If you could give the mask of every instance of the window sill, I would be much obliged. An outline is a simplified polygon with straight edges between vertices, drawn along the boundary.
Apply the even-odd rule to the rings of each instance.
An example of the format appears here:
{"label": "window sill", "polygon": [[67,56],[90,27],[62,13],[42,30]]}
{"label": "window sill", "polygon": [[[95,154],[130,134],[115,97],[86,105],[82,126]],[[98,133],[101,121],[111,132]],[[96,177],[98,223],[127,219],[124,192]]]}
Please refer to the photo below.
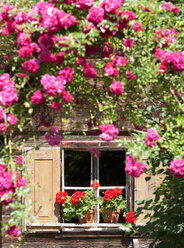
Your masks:
{"label": "window sill", "polygon": [[78,233],[83,232],[111,232],[115,233],[125,231],[126,229],[123,224],[119,223],[116,224],[112,223],[102,223],[96,224],[98,223],[81,224],[63,223],[58,223],[54,224],[50,223],[44,223],[42,224],[38,223],[33,223],[28,227],[37,232],[54,232],[59,233],[61,230],[64,234],[64,232],[74,232]]}

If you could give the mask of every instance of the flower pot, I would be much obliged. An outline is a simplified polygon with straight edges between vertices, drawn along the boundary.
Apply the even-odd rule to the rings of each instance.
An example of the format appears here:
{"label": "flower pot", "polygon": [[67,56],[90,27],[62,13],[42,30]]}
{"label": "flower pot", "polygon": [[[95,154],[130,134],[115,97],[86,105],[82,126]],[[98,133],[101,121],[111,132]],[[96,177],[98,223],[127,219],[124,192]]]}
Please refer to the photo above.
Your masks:
{"label": "flower pot", "polygon": [[[116,211],[115,212],[110,209],[106,209],[108,210],[105,210],[102,214],[103,219],[105,223],[117,223],[119,219],[120,211],[119,209]],[[105,216],[104,218],[104,215],[108,215],[108,217]]]}
{"label": "flower pot", "polygon": [[91,211],[90,209],[90,211],[86,213],[85,217],[84,217],[81,219],[79,219],[79,223],[82,223],[80,224],[85,223],[93,223],[94,218],[94,214],[95,212],[93,208]]}

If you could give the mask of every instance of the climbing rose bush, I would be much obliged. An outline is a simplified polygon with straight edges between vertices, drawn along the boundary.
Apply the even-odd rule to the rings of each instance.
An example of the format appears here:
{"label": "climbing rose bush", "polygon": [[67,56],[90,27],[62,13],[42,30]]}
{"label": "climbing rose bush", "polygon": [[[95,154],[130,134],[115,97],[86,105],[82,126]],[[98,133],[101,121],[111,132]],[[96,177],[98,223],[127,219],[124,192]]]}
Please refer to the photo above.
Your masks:
{"label": "climbing rose bush", "polygon": [[[45,140],[50,146],[59,145],[66,130],[54,129],[56,117],[62,124],[72,120],[77,116],[76,112],[86,110],[88,116],[77,124],[77,128],[85,126],[88,134],[97,136],[106,143],[118,138],[119,131],[123,131],[135,137],[129,145],[126,140],[120,142],[127,147],[127,161],[125,170],[128,174],[136,177],[140,176],[143,172],[155,175],[164,173],[165,188],[157,191],[155,195],[164,199],[161,203],[166,201],[167,207],[154,212],[160,213],[166,211],[173,213],[178,216],[175,225],[180,226],[181,208],[180,204],[175,210],[168,211],[170,205],[169,198],[178,197],[172,201],[181,204],[178,199],[182,199],[183,171],[182,167],[183,153],[183,135],[184,131],[183,116],[184,111],[183,88],[184,55],[183,48],[183,6],[181,1],[174,2],[115,0],[70,0],[56,1],[52,0],[36,2],[32,1],[23,5],[18,0],[14,3],[0,2],[0,47],[2,51],[0,69],[0,151],[2,163],[7,165],[6,169],[2,169],[2,194],[1,201],[15,211],[20,206],[21,217],[29,206],[21,205],[21,199],[27,194],[25,185],[29,183],[24,172],[25,165],[21,159],[14,160],[12,150],[21,153],[21,148],[26,145],[26,140],[33,139],[37,148],[36,138],[41,134],[45,135]],[[153,236],[157,234],[156,240],[163,240],[155,230],[166,230],[163,236],[169,240],[176,235],[175,241],[181,239],[176,229],[166,220],[160,221],[159,225],[146,232]],[[20,219],[12,217],[12,222],[5,226],[6,232],[12,225],[16,235],[20,227]],[[145,155],[150,165],[149,170],[140,160]],[[89,151],[97,157],[101,156],[99,151],[89,147]],[[9,194],[16,194],[17,198],[12,200]],[[86,124],[87,120],[96,120],[90,125]],[[172,196],[167,198],[166,192],[171,192]],[[154,218],[159,221],[165,215]],[[175,235],[170,235],[168,230],[172,230]],[[161,161],[163,169],[158,169]],[[6,233],[14,236],[14,231]],[[175,183],[177,190],[171,187]]]}

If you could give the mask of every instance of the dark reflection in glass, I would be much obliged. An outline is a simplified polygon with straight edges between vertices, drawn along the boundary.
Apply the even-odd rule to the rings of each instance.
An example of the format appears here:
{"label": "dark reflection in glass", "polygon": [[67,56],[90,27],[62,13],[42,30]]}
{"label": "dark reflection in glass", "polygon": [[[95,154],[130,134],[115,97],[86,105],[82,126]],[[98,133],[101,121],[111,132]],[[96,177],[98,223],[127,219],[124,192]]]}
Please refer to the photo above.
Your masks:
{"label": "dark reflection in glass", "polygon": [[125,170],[124,172],[125,164],[125,151],[102,151],[101,158],[100,156],[99,163],[99,171],[100,185],[103,186],[125,186]]}
{"label": "dark reflection in glass", "polygon": [[85,187],[85,186],[89,187],[90,186],[90,182],[91,162],[91,155],[89,152],[83,151],[65,151],[64,154],[64,165],[65,181],[65,186],[78,186]]}

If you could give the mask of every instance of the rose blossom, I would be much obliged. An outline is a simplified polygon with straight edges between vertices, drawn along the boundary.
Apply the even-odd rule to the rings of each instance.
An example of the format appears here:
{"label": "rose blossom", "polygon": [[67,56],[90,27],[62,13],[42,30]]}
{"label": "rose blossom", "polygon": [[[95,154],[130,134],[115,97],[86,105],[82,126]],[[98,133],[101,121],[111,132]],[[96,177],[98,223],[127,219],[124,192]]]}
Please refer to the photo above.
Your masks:
{"label": "rose blossom", "polygon": [[112,60],[115,65],[117,66],[121,66],[126,67],[126,66],[128,63],[127,59],[126,59],[122,56],[117,56]]}
{"label": "rose blossom", "polygon": [[36,105],[44,103],[46,99],[43,95],[43,93],[39,90],[35,91],[33,94],[33,96],[31,96],[31,102],[34,104],[38,104]]}
{"label": "rose blossom", "polygon": [[126,77],[128,81],[131,81],[136,79],[136,76],[129,70],[127,70],[126,73]]}
{"label": "rose blossom", "polygon": [[19,179],[16,183],[17,187],[19,188],[27,185],[27,178],[23,178],[19,177]]}
{"label": "rose blossom", "polygon": [[101,139],[108,142],[113,140],[115,136],[117,136],[119,132],[120,131],[116,128],[115,127],[113,124],[108,124],[110,125],[101,125],[99,128],[99,129],[102,133],[103,134],[99,135],[100,139]]}
{"label": "rose blossom", "polygon": [[143,31],[143,27],[142,26],[139,22],[135,22],[132,27],[133,30],[136,31]]}
{"label": "rose blossom", "polygon": [[56,43],[58,39],[56,35],[53,35],[49,36],[48,33],[46,33],[44,34],[39,36],[38,41],[38,42],[40,46],[43,51],[47,51],[52,49]]}
{"label": "rose blossom", "polygon": [[156,131],[154,128],[150,128],[152,129],[149,129],[146,135],[146,138],[145,143],[148,147],[152,148],[154,145],[155,147],[155,145],[154,141],[158,141],[161,137]]}
{"label": "rose blossom", "polygon": [[124,0],[103,0],[103,1],[100,6],[108,13],[110,13],[115,14],[116,12],[122,4],[123,4]]}
{"label": "rose blossom", "polygon": [[81,56],[77,58],[77,64],[80,65],[84,66],[86,63],[86,59],[83,57]]}
{"label": "rose blossom", "polygon": [[128,39],[125,39],[123,43],[126,48],[127,48],[127,47],[131,49],[134,45],[134,43],[132,39],[130,38],[126,38]]}
{"label": "rose blossom", "polygon": [[24,46],[20,48],[18,53],[19,57],[26,58],[30,58],[28,57],[32,56],[32,48],[29,46]]}
{"label": "rose blossom", "polygon": [[94,0],[76,0],[76,8],[79,10],[84,10],[88,9],[93,6],[93,4]]}
{"label": "rose blossom", "polygon": [[7,73],[5,73],[0,76],[0,105],[4,106],[5,107],[9,107],[18,101],[17,92],[15,88],[14,87],[15,83],[14,82],[10,80],[10,75]]}
{"label": "rose blossom", "polygon": [[119,73],[118,69],[117,68],[112,62],[108,62],[106,65],[105,69],[105,73],[110,77],[116,77]]}
{"label": "rose blossom", "polygon": [[0,124],[0,133],[8,131],[7,130],[7,126],[5,124],[1,123]]}
{"label": "rose blossom", "polygon": [[125,171],[128,175],[131,175],[135,177],[139,177],[141,173],[142,174],[144,172],[145,168],[146,168],[144,164],[138,161],[137,163],[134,158],[134,157],[130,155],[131,156],[127,156],[126,160],[126,164]]}
{"label": "rose blossom", "polygon": [[128,18],[129,21],[133,20],[134,18],[135,20],[135,14],[131,11],[125,11],[123,10],[118,13],[118,17],[122,18],[121,17],[123,16],[124,18],[124,16]]}
{"label": "rose blossom", "polygon": [[55,61],[56,59],[55,55],[53,54],[55,53],[49,53],[45,50],[40,53],[40,58],[43,62],[47,63],[51,63]]}
{"label": "rose blossom", "polygon": [[60,102],[54,101],[53,103],[52,101],[51,107],[55,110],[59,110],[61,107],[61,103]]}
{"label": "rose blossom", "polygon": [[50,76],[49,74],[45,74],[41,79],[41,83],[43,86],[45,92],[50,96],[55,96],[60,94],[64,91],[65,87],[66,80],[63,78],[59,76],[55,77],[56,76]]}
{"label": "rose blossom", "polygon": [[16,125],[17,123],[17,119],[18,121],[17,117],[14,116],[14,114],[8,114],[7,116],[7,120],[10,125]]}
{"label": "rose blossom", "polygon": [[16,163],[20,165],[24,164],[23,163],[23,159],[22,156],[18,156],[16,160]]}
{"label": "rose blossom", "polygon": [[97,73],[96,72],[94,68],[90,63],[86,63],[83,68],[84,75],[88,78],[95,78]]}
{"label": "rose blossom", "polygon": [[68,91],[63,91],[61,94],[61,95],[66,103],[68,103],[72,101],[73,97]]}
{"label": "rose blossom", "polygon": [[71,67],[67,66],[64,70],[60,70],[58,73],[58,75],[63,77],[66,81],[67,83],[71,83],[73,79],[74,75],[73,77],[73,71]]}
{"label": "rose blossom", "polygon": [[113,81],[110,87],[110,91],[114,94],[118,95],[119,96],[123,94],[124,90],[123,88],[124,88],[123,84],[119,81]]}
{"label": "rose blossom", "polygon": [[32,73],[37,73],[35,72],[39,71],[40,67],[38,59],[34,58],[35,59],[31,59],[29,60],[24,62],[23,64],[23,68],[24,70],[29,72]]}
{"label": "rose blossom", "polygon": [[29,45],[32,41],[29,35],[24,34],[26,33],[21,32],[20,34],[19,32],[17,39],[17,43],[21,46],[25,46]]}
{"label": "rose blossom", "polygon": [[169,168],[170,172],[175,176],[178,177],[182,177],[180,178],[184,177],[184,160],[182,159],[179,159],[171,161]]}
{"label": "rose blossom", "polygon": [[16,225],[11,226],[7,231],[7,234],[11,235],[9,236],[17,237],[21,235],[21,231],[18,229]]}
{"label": "rose blossom", "polygon": [[61,65],[64,61],[65,54],[63,52],[59,52],[57,56],[56,57],[56,63],[59,65]]}
{"label": "rose blossom", "polygon": [[88,15],[87,18],[88,21],[94,23],[92,24],[96,25],[101,22],[103,21],[105,12],[104,13],[104,9],[100,7],[92,7],[90,10]]}

